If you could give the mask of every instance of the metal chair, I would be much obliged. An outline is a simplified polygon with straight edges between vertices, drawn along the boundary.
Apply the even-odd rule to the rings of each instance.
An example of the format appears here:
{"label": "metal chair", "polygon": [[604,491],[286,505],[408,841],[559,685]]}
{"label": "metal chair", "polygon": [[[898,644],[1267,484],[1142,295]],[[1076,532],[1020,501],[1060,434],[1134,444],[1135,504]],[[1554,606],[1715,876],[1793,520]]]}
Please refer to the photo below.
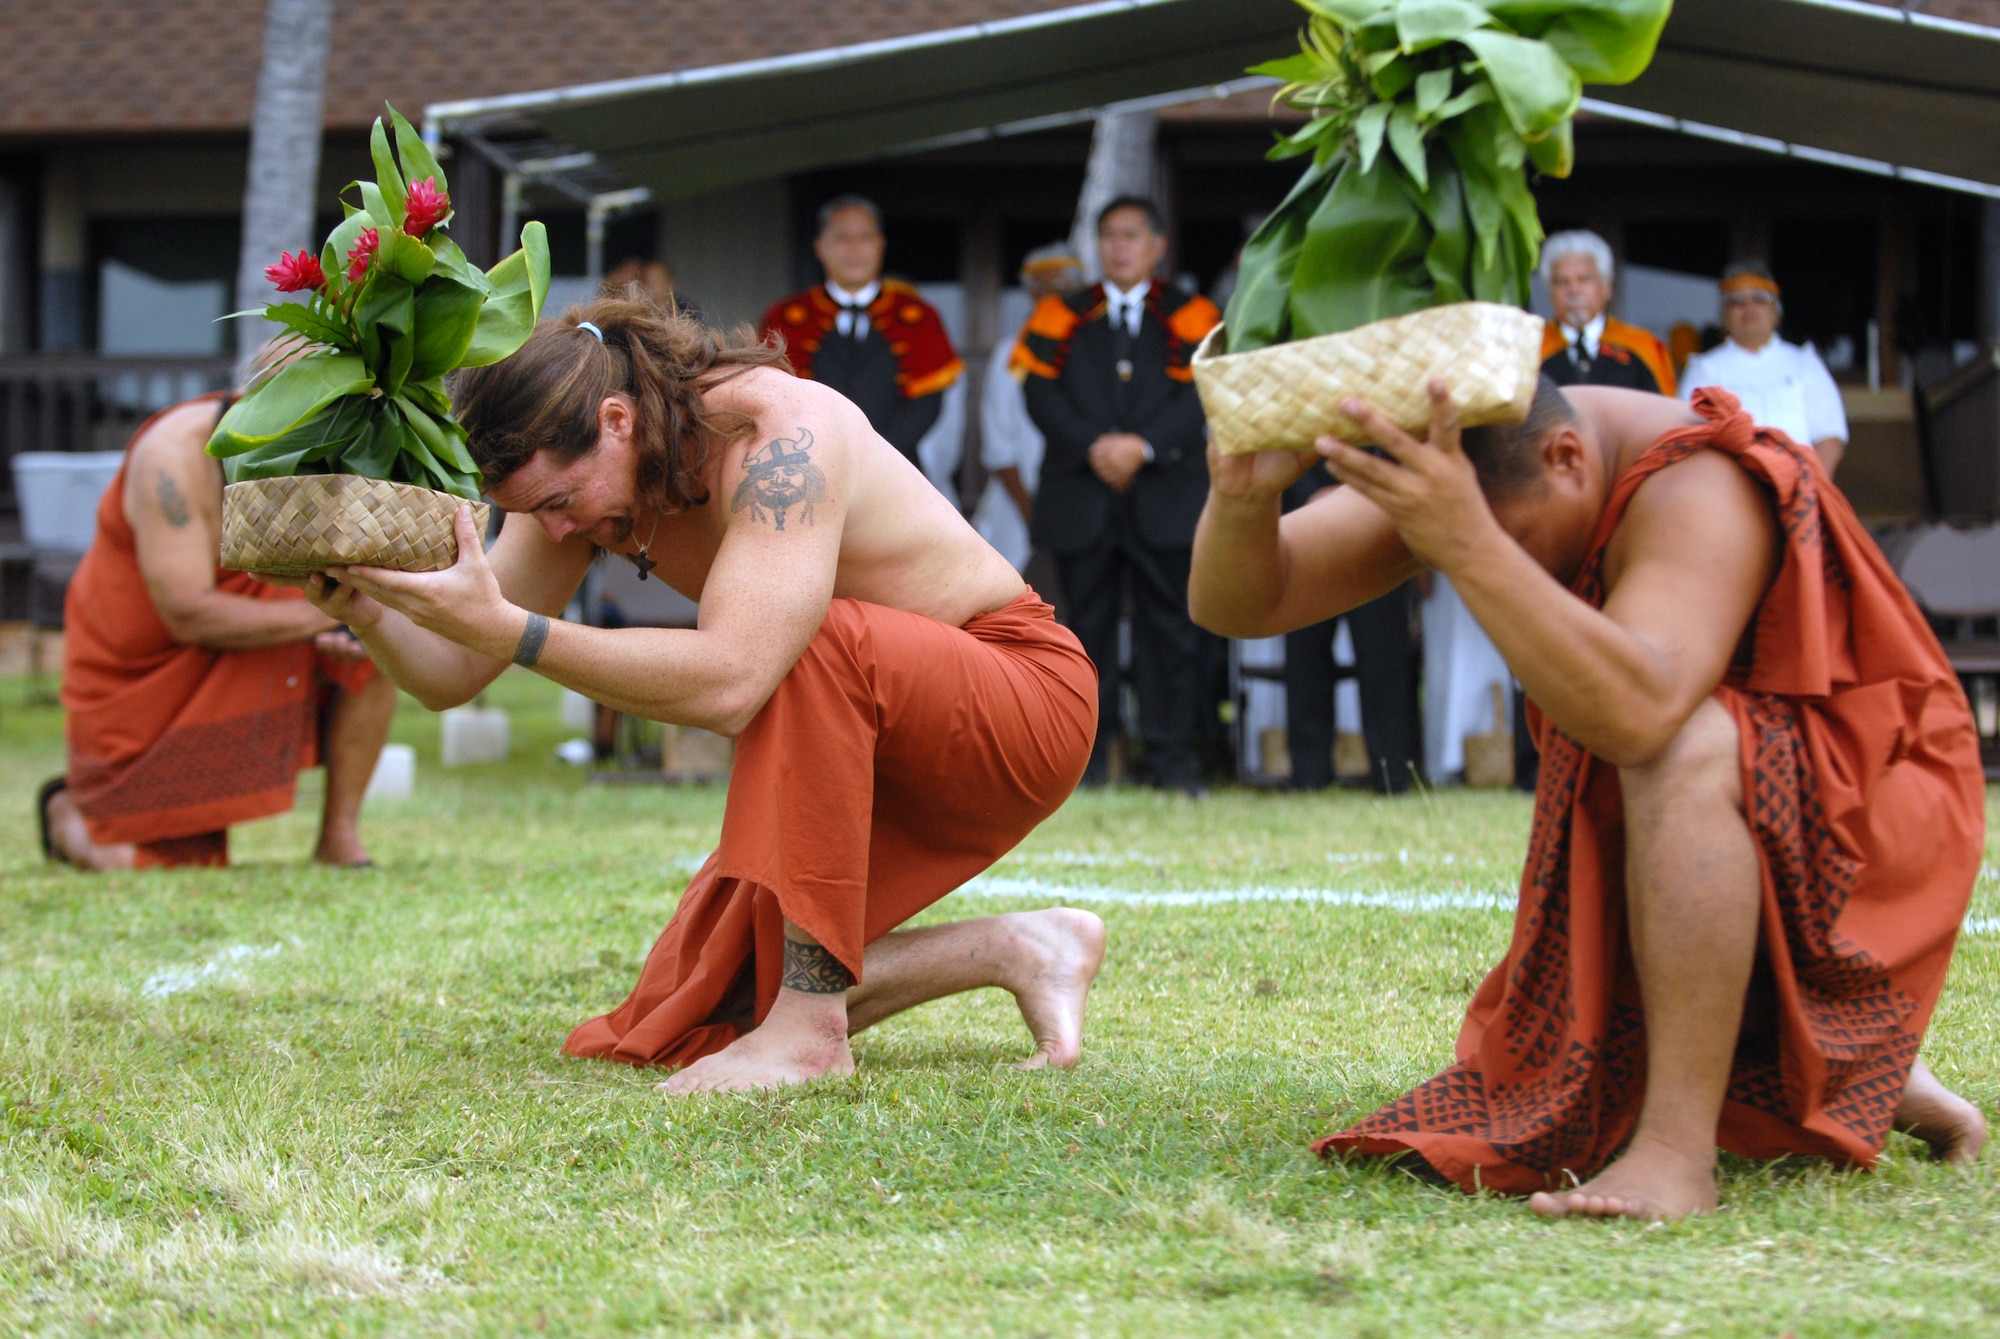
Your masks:
{"label": "metal chair", "polygon": [[1980,739],[1982,759],[1988,779],[2000,779],[2000,523],[1963,528],[1936,523],[1913,526],[1883,536],[1883,547],[1901,578],[1929,619],[1972,704]]}

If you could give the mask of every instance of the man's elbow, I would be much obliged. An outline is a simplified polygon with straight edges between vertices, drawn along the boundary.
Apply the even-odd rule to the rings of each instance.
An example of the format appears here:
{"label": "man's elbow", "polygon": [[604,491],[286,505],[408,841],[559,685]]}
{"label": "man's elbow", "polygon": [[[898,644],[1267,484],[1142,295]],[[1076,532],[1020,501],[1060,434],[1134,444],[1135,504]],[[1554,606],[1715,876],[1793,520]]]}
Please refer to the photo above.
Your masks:
{"label": "man's elbow", "polygon": [[1631,714],[1614,726],[1599,732],[1597,738],[1585,742],[1591,752],[1612,766],[1622,770],[1648,766],[1665,754],[1685,723],[1685,717],[1673,718],[1664,713]]}
{"label": "man's elbow", "polygon": [[402,689],[413,697],[427,710],[438,713],[465,705],[477,697],[477,691],[444,691],[434,688],[398,684]]}
{"label": "man's elbow", "polygon": [[160,592],[154,592],[154,606],[171,639],[181,645],[218,650],[231,649],[223,643],[227,630],[199,600],[190,601],[161,596]]}
{"label": "man's elbow", "polygon": [[1198,578],[1190,581],[1188,599],[1189,617],[1200,627],[1219,636],[1238,639],[1257,638],[1269,635],[1278,630],[1269,628],[1251,612],[1223,597],[1220,593],[1206,590]]}
{"label": "man's elbow", "polygon": [[740,736],[761,712],[775,690],[775,685],[732,685],[719,691],[706,713],[708,720],[692,722],[717,734],[732,738]]}

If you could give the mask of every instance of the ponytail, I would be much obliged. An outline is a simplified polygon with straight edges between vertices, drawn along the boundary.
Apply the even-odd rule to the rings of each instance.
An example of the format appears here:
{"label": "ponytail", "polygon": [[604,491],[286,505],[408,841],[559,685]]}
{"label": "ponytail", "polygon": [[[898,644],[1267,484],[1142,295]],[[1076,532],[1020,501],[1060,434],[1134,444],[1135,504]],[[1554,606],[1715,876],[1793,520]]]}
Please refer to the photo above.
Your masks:
{"label": "ponytail", "polygon": [[[450,385],[455,414],[467,432],[469,448],[490,492],[543,450],[564,466],[593,450],[599,434],[598,412],[602,399],[619,392],[631,397],[635,405],[639,502],[665,516],[707,503],[703,478],[710,450],[754,431],[755,421],[748,413],[704,408],[702,391],[754,367],[775,366],[791,372],[781,341],[765,343],[746,325],[723,336],[671,305],[657,305],[635,284],[619,293],[570,307],[558,321],[543,322],[516,353],[496,364],[458,371]],[[703,377],[717,367],[730,369],[718,377]]]}

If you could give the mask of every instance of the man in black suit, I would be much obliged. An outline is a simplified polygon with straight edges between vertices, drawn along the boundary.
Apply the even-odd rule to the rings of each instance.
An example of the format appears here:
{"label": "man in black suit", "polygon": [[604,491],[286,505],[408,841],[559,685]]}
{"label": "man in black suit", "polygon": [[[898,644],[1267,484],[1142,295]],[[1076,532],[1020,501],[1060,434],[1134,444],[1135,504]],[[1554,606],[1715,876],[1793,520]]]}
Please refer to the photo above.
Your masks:
{"label": "man in black suit", "polygon": [[[1368,754],[1370,785],[1387,795],[1406,792],[1414,782],[1413,762],[1419,751],[1418,697],[1412,671],[1412,582],[1346,612],[1360,699],[1362,731]],[[1287,632],[1284,674],[1290,783],[1293,790],[1320,790],[1334,785],[1333,750],[1336,732],[1334,696],[1338,670],[1333,651],[1339,617]],[[1281,495],[1281,511],[1292,512],[1337,484],[1323,463],[1318,463]]]}
{"label": "man in black suit", "polygon": [[1111,747],[1120,732],[1118,623],[1129,582],[1133,612],[1133,667],[1142,739],[1153,785],[1194,795],[1202,792],[1197,740],[1202,635],[1187,613],[1187,582],[1194,529],[1206,498],[1205,422],[1189,366],[1194,349],[1221,317],[1212,302],[1162,284],[1154,276],[1167,250],[1163,219],[1152,201],[1130,196],[1112,200],[1097,217],[1103,282],[1065,296],[1044,298],[1031,317],[1016,353],[1029,413],[1047,444],[1034,511],[1033,537],[1056,558],[1067,606],[1067,620],[1100,671],[1100,733],[1083,783],[1101,784],[1108,779]]}

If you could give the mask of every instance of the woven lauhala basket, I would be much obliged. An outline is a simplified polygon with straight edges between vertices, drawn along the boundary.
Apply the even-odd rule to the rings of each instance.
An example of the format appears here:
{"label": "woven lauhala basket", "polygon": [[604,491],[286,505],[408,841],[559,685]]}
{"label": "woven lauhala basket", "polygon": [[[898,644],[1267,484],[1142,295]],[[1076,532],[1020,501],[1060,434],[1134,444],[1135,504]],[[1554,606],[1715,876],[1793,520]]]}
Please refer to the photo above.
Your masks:
{"label": "woven lauhala basket", "polygon": [[1324,434],[1358,445],[1373,439],[1337,409],[1340,400],[1352,396],[1368,402],[1404,429],[1420,436],[1431,418],[1427,387],[1432,377],[1446,380],[1464,426],[1523,421],[1538,382],[1543,319],[1514,307],[1472,301],[1438,307],[1356,328],[1239,354],[1220,354],[1223,329],[1212,331],[1193,357],[1194,376],[1217,449],[1226,455],[1277,449],[1307,449]]}
{"label": "woven lauhala basket", "polygon": [[[441,570],[452,566],[458,554],[453,516],[464,499],[421,487],[340,473],[254,480],[231,484],[225,489],[221,565],[232,570],[293,577],[320,572],[333,565],[364,565],[416,572]],[[475,522],[482,534],[490,521],[490,504],[473,502]]]}

